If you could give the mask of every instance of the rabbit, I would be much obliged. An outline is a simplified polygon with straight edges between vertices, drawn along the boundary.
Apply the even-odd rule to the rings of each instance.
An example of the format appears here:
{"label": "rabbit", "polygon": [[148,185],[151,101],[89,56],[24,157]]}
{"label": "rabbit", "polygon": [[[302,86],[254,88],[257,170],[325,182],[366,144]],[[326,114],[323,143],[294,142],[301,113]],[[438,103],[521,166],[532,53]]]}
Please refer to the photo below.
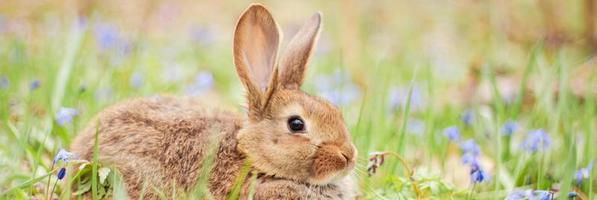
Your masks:
{"label": "rabbit", "polygon": [[[355,165],[357,152],[338,108],[322,98],[309,95],[301,90],[307,64],[320,32],[321,24],[321,13],[316,13],[303,25],[289,43],[279,60],[278,57],[281,33],[269,10],[261,4],[251,4],[241,15],[234,32],[233,55],[237,74],[246,92],[246,116],[214,108],[186,97],[156,96],[127,100],[105,109],[97,115],[72,143],[71,148],[81,159],[92,160],[96,132],[98,136],[98,160],[103,165],[115,167],[122,175],[129,198],[157,198],[160,191],[168,195],[189,192],[194,188],[200,178],[207,178],[208,189],[214,199],[227,199],[239,181],[242,185],[240,198],[248,198],[249,193],[250,177],[256,176],[253,194],[255,199],[354,199],[357,192],[352,174]],[[215,144],[215,152],[207,175],[202,175],[201,170],[210,150]],[[250,175],[242,175],[243,167],[248,166]]]}

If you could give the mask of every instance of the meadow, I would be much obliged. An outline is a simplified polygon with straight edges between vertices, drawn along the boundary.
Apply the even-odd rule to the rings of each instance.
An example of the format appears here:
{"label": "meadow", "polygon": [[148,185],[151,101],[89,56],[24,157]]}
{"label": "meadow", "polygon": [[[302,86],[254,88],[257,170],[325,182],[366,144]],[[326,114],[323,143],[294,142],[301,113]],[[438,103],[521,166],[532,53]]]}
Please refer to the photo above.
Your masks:
{"label": "meadow", "polygon": [[[354,176],[358,178],[361,199],[597,199],[597,188],[594,163],[597,158],[597,101],[597,3],[590,0],[552,1],[475,1],[471,0],[441,1],[265,1],[284,32],[285,43],[309,16],[317,11],[323,12],[323,30],[307,73],[303,90],[324,97],[341,109],[359,154]],[[0,199],[70,199],[83,192],[92,192],[94,199],[104,197],[123,198],[124,194],[118,172],[97,162],[69,159],[68,147],[78,133],[103,108],[127,98],[158,95],[192,96],[216,108],[244,113],[243,89],[235,73],[232,61],[232,39],[235,22],[249,1],[140,1],[74,1],[9,1],[0,2]],[[203,178],[189,198],[209,198]]]}

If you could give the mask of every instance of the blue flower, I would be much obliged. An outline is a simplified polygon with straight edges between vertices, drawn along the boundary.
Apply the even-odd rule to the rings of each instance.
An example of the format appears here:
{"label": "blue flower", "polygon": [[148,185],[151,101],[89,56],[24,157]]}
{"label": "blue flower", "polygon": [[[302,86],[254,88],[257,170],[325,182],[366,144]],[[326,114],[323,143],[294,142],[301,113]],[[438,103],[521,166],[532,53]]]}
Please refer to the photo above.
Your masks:
{"label": "blue flower", "polygon": [[527,150],[525,151],[533,153],[541,150],[545,150],[550,147],[551,141],[548,134],[542,129],[537,129],[539,130],[534,130],[530,131],[524,140],[521,144],[522,149]]}
{"label": "blue flower", "polygon": [[30,90],[34,90],[40,87],[41,86],[41,82],[38,80],[33,80],[29,85]]}
{"label": "blue flower", "polygon": [[593,160],[591,163],[584,168],[579,169],[575,174],[575,178],[577,185],[581,185],[584,178],[589,178],[590,174],[591,169],[592,171],[593,164]]}
{"label": "blue flower", "polygon": [[66,123],[70,123],[73,119],[74,117],[78,115],[78,110],[77,110],[73,108],[61,107],[57,112],[55,118],[56,118],[56,122],[60,125],[65,125]]}
{"label": "blue flower", "polygon": [[[405,108],[408,100],[409,90],[411,90],[409,87],[392,87],[389,91],[387,99],[388,107],[392,110],[396,110],[400,108]],[[409,109],[412,111],[418,110],[424,107],[425,105],[424,99],[421,93],[419,85],[412,85],[412,91],[410,98],[410,105]]]}
{"label": "blue flower", "polygon": [[110,24],[104,23],[99,23],[94,26],[94,33],[97,45],[102,51],[112,48],[117,45],[120,41],[120,34],[117,28],[114,26]]}
{"label": "blue flower", "polygon": [[515,132],[516,132],[517,128],[518,128],[518,124],[514,121],[510,120],[508,120],[503,126],[501,129],[502,134],[506,136],[510,136],[511,135]]}
{"label": "blue flower", "polygon": [[481,183],[489,180],[490,177],[488,175],[478,164],[479,163],[475,163],[471,164],[471,169],[470,173],[472,182],[475,183]]}
{"label": "blue flower", "polygon": [[58,180],[61,180],[65,177],[66,173],[66,168],[64,167],[62,167],[58,172],[57,176]]}
{"label": "blue flower", "polygon": [[193,96],[198,96],[211,89],[213,86],[214,81],[213,76],[210,72],[204,71],[198,73],[195,77],[194,82],[190,85],[186,87],[186,93]]}
{"label": "blue flower", "polygon": [[407,123],[407,131],[416,135],[420,135],[424,132],[425,128],[425,124],[423,121],[416,119],[409,119]]}
{"label": "blue flower", "polygon": [[552,192],[543,190],[534,190],[536,191],[530,190],[524,190],[526,191],[519,190],[515,190],[508,194],[505,200],[520,200],[524,199],[533,200],[551,200],[553,196]]}
{"label": "blue flower", "polygon": [[479,155],[480,151],[480,150],[478,146],[473,139],[468,139],[460,144],[460,148],[462,149],[464,153],[469,153],[475,155]]}
{"label": "blue flower", "polygon": [[100,52],[104,52],[107,53],[109,63],[112,65],[118,65],[122,63],[127,55],[132,51],[132,46],[129,41],[122,37],[117,27],[111,24],[107,23],[96,23],[94,26],[94,33],[96,41],[96,44]]}
{"label": "blue flower", "polygon": [[9,87],[9,83],[10,83],[7,76],[5,75],[1,76],[0,77],[0,89],[7,89]]}
{"label": "blue flower", "polygon": [[138,72],[133,72],[129,78],[129,83],[130,87],[138,89],[139,88],[143,85],[143,76],[142,74]]}
{"label": "blue flower", "polygon": [[516,190],[511,192],[506,196],[505,200],[521,200],[530,195],[532,195],[532,191],[530,190],[524,191],[518,190]]}
{"label": "blue flower", "polygon": [[71,152],[69,152],[63,149],[60,149],[53,159],[53,163],[55,164],[59,162],[59,161],[63,161],[64,163],[68,163],[70,160],[71,159],[75,157],[75,154]]}
{"label": "blue flower", "polygon": [[470,164],[472,165],[477,164],[477,158],[480,154],[480,150],[478,146],[474,141],[473,139],[470,139],[465,141],[460,144],[460,147],[463,152],[462,158],[462,162],[465,164]]}
{"label": "blue flower", "polygon": [[336,70],[333,74],[316,77],[317,83],[316,88],[319,96],[323,97],[329,101],[333,104],[339,106],[347,106],[360,96],[360,91],[358,87],[351,80],[350,75],[345,71]]}
{"label": "blue flower", "polygon": [[472,125],[472,121],[473,121],[474,114],[472,110],[467,110],[465,111],[461,114],[460,118],[463,123],[468,126]]}
{"label": "blue flower", "polygon": [[190,38],[195,42],[203,46],[207,46],[215,42],[215,38],[213,33],[207,27],[201,26],[192,26],[189,31]]}
{"label": "blue flower", "polygon": [[[543,200],[551,200],[552,198],[552,193],[550,191],[540,190],[536,190],[534,194],[535,196],[536,197],[532,199]],[[529,199],[531,199],[530,197]]]}
{"label": "blue flower", "polygon": [[444,129],[443,134],[451,141],[455,141],[459,140],[460,135],[459,130],[456,126],[451,126],[449,127]]}

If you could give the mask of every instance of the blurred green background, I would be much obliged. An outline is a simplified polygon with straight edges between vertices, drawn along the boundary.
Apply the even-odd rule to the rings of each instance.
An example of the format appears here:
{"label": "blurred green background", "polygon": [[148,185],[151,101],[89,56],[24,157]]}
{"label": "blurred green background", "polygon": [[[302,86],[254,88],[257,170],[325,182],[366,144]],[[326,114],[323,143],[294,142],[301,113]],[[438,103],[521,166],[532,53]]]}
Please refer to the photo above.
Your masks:
{"label": "blurred green background", "polygon": [[[285,44],[308,17],[319,10],[323,13],[323,29],[303,87],[309,93],[325,97],[341,109],[359,152],[359,163],[354,175],[359,179],[360,199],[516,199],[557,198],[597,199],[593,163],[597,155],[596,145],[597,45],[597,3],[593,0],[531,0],[509,1],[488,0],[420,1],[334,1],[264,1],[282,28]],[[232,36],[235,23],[241,12],[252,2],[246,1],[73,0],[53,1],[29,0],[0,0],[0,186],[1,198],[45,198],[49,173],[52,184],[57,181],[52,159],[60,147],[68,149],[69,144],[90,119],[103,108],[125,98],[166,94],[193,96],[216,107],[243,113],[243,90],[236,76],[232,62]],[[73,194],[63,185],[59,185],[52,196],[67,199]],[[102,182],[107,196],[115,191],[116,182]],[[386,155],[382,166],[375,162],[380,155]],[[404,171],[406,165],[415,172],[412,176]],[[376,173],[369,176],[367,170],[376,167]],[[400,154],[404,163],[392,155]]]}

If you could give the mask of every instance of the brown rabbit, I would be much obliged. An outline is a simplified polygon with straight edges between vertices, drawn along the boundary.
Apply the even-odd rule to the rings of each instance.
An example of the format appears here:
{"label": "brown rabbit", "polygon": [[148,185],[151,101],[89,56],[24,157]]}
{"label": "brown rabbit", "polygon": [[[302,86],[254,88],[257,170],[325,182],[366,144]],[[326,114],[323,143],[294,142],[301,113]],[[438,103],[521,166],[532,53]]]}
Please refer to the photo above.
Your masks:
{"label": "brown rabbit", "polygon": [[[339,110],[323,99],[312,96],[300,90],[308,61],[320,31],[321,15],[318,13],[311,17],[292,40],[278,62],[277,55],[281,36],[277,25],[268,10],[263,5],[253,4],[242,15],[237,24],[234,36],[234,61],[237,73],[246,90],[246,96],[248,103],[247,118],[203,106],[190,99],[169,97],[154,97],[130,100],[113,106],[100,113],[76,139],[71,149],[83,159],[92,159],[95,132],[99,130],[99,162],[114,167],[122,173],[129,196],[136,199],[141,196],[141,191],[145,188],[144,198],[157,198],[157,190],[168,194],[174,188],[186,193],[193,188],[200,176],[200,170],[211,144],[218,144],[209,177],[208,188],[215,199],[226,199],[237,181],[241,174],[242,166],[248,163],[253,174],[259,174],[254,193],[255,199],[355,199],[354,183],[350,174],[355,164],[356,151]],[[241,198],[246,198],[250,178],[245,178]]]}

